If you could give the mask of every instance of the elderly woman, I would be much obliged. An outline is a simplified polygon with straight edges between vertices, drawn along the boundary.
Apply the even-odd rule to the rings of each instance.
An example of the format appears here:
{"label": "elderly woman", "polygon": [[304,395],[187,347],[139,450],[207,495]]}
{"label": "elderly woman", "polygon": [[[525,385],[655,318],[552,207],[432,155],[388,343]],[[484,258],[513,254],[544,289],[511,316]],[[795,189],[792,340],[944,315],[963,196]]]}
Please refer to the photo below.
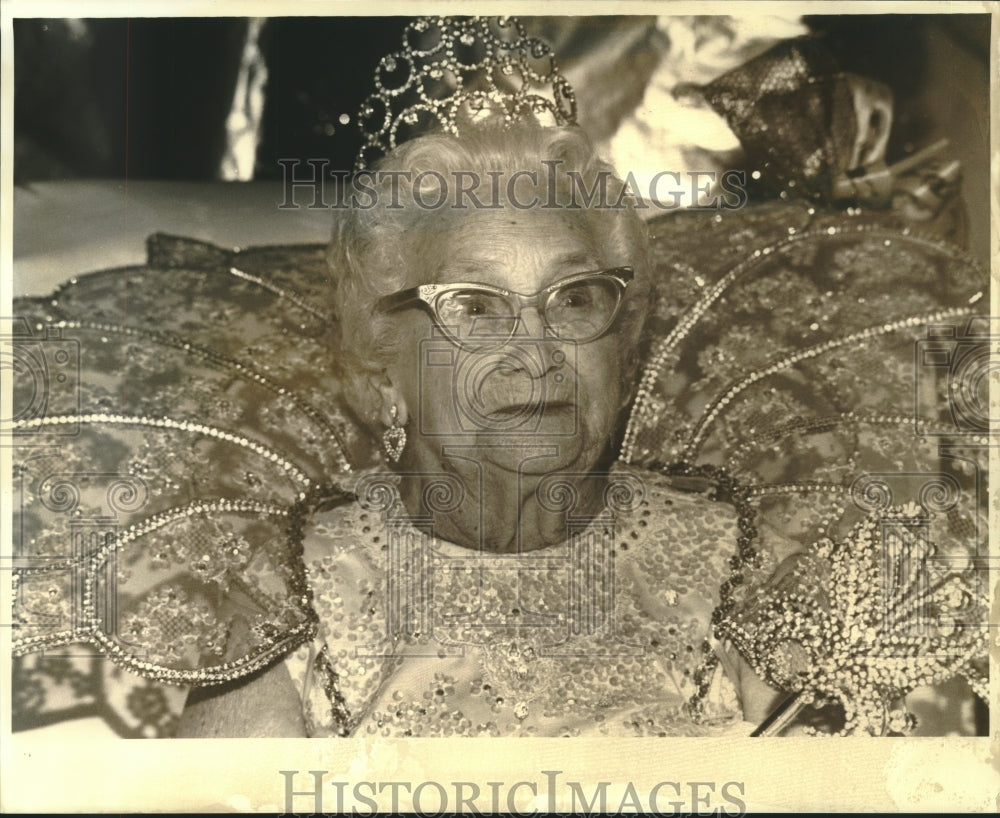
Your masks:
{"label": "elderly woman", "polygon": [[[733,507],[673,488],[665,477],[615,465],[626,410],[634,396],[641,335],[651,296],[645,227],[627,202],[615,207],[623,188],[577,128],[480,126],[457,137],[439,134],[408,141],[378,166],[383,186],[373,208],[354,208],[340,223],[330,253],[347,358],[343,375],[355,413],[383,445],[395,475],[361,480],[359,500],[314,518],[304,548],[321,633],[313,645],[249,682],[188,704],[180,735],[661,735],[705,732],[688,715],[689,700],[696,695],[711,615],[737,536]],[[739,723],[741,709],[730,685],[711,691],[714,723]],[[573,191],[610,183],[606,200],[582,207]],[[440,187],[464,174],[480,183],[456,201],[455,190]],[[419,179],[436,189],[413,189]]]}
{"label": "elderly woman", "polygon": [[[16,654],[87,641],[122,667],[158,681],[191,686],[179,736],[712,735],[767,720],[773,733],[806,702],[841,706],[823,726],[873,734],[913,730],[903,695],[960,674],[985,697],[985,587],[977,575],[984,542],[980,374],[984,334],[974,315],[983,276],[959,251],[916,235],[896,214],[822,205],[850,191],[886,202],[892,173],[853,167],[869,121],[864,95],[808,42],[790,41],[704,89],[750,146],[764,144],[762,165],[783,199],[733,212],[671,214],[641,223],[642,191],[616,178],[573,122],[569,93],[541,46],[508,21],[415,20],[401,52],[381,60],[374,95],[362,110],[385,157],[343,194],[331,246],[235,250],[154,235],[148,266],[128,269],[127,298],[116,269],[71,282],[52,298],[22,303],[25,376],[16,385],[22,566],[17,566]],[[957,225],[943,202],[953,168],[899,183],[893,199],[916,200],[928,224]],[[142,736],[174,733],[160,690],[140,687],[124,698]],[[912,706],[933,732],[949,731],[963,691]],[[66,676],[65,668],[26,656],[15,684],[30,708],[33,676]],[[527,84],[508,94],[495,78],[546,77],[557,103],[545,104]],[[796,100],[800,127],[768,130],[765,115]],[[73,376],[48,381],[41,351]],[[925,351],[914,407],[913,345]],[[440,127],[402,135],[429,115]],[[398,102],[416,88],[421,100],[409,109]],[[794,695],[776,710],[777,687]],[[38,382],[54,385],[38,405]]]}

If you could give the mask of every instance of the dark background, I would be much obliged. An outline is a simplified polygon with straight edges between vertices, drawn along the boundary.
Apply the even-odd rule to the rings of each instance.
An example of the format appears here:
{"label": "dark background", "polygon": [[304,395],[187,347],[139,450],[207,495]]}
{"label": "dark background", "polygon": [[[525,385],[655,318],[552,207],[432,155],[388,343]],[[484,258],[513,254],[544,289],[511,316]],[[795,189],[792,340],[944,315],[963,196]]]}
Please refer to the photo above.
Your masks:
{"label": "dark background", "polygon": [[[74,20],[15,19],[15,173],[17,183],[68,178],[125,177],[136,179],[208,180],[216,178],[225,143],[224,123],[231,104],[247,23],[244,18],[146,18]],[[259,43],[269,72],[255,179],[280,179],[279,158],[329,158],[333,167],[350,169],[361,142],[353,116],[370,90],[374,69],[381,56],[397,49],[408,18],[272,18],[265,23]],[[969,56],[987,76],[990,34],[988,15],[878,15],[808,17],[806,23],[829,42],[844,68],[883,81],[895,91],[896,118],[889,150],[889,160],[925,143],[943,118],[922,90],[933,72],[947,72],[950,66],[933,63],[943,39]],[[349,126],[338,122],[344,112],[352,117]]]}
{"label": "dark background", "polygon": [[[17,181],[84,176],[199,180],[214,179],[225,147],[225,120],[231,105],[247,24],[243,18],[86,19],[87,37],[74,37],[60,20],[15,19],[15,123]],[[278,158],[330,157],[335,167],[350,168],[361,142],[353,118],[363,99],[372,90],[371,78],[379,58],[398,48],[406,18],[272,18],[262,29],[260,46],[269,69],[263,127],[255,178],[279,178]],[[336,121],[341,113],[351,114],[352,124],[344,128]],[[337,124],[332,135],[327,135],[326,123]]]}

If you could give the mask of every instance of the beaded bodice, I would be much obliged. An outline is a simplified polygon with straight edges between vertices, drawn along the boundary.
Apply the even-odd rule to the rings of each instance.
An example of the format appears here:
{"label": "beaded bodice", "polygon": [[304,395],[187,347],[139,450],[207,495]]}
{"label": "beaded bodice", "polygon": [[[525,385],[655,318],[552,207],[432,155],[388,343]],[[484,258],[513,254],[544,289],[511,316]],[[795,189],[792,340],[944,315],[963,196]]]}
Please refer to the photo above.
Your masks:
{"label": "beaded bodice", "polygon": [[711,615],[736,542],[736,517],[732,506],[673,488],[665,477],[632,469],[618,469],[610,478],[630,495],[587,521],[578,520],[568,542],[525,554],[491,555],[452,545],[413,525],[397,500],[352,503],[314,517],[304,537],[304,555],[319,623],[317,639],[287,660],[305,705],[310,734],[425,736],[446,735],[706,735],[741,721],[732,686],[714,691],[708,720],[695,725],[688,712]]}

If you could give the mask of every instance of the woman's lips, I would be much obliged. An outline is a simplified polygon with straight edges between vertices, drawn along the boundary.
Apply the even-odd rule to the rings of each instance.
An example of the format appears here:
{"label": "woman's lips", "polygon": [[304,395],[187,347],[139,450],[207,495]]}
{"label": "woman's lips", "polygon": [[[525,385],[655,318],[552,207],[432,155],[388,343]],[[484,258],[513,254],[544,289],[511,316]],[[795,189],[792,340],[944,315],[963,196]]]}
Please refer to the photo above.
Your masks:
{"label": "woman's lips", "polygon": [[563,400],[537,401],[504,405],[486,413],[486,417],[495,417],[499,419],[508,419],[519,416],[534,417],[540,414],[546,414],[570,411],[576,409],[576,404],[572,402]]}

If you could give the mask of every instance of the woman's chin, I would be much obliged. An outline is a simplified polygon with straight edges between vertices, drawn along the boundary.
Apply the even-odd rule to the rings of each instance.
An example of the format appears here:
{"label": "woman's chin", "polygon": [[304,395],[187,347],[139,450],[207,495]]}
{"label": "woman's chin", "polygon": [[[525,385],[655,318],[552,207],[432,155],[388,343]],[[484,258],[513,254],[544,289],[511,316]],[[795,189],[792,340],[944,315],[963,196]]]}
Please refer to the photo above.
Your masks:
{"label": "woman's chin", "polygon": [[520,474],[542,474],[569,469],[587,470],[596,460],[596,453],[592,459],[586,456],[586,446],[578,435],[538,434],[479,436],[476,442],[479,449],[477,458],[483,464]]}

